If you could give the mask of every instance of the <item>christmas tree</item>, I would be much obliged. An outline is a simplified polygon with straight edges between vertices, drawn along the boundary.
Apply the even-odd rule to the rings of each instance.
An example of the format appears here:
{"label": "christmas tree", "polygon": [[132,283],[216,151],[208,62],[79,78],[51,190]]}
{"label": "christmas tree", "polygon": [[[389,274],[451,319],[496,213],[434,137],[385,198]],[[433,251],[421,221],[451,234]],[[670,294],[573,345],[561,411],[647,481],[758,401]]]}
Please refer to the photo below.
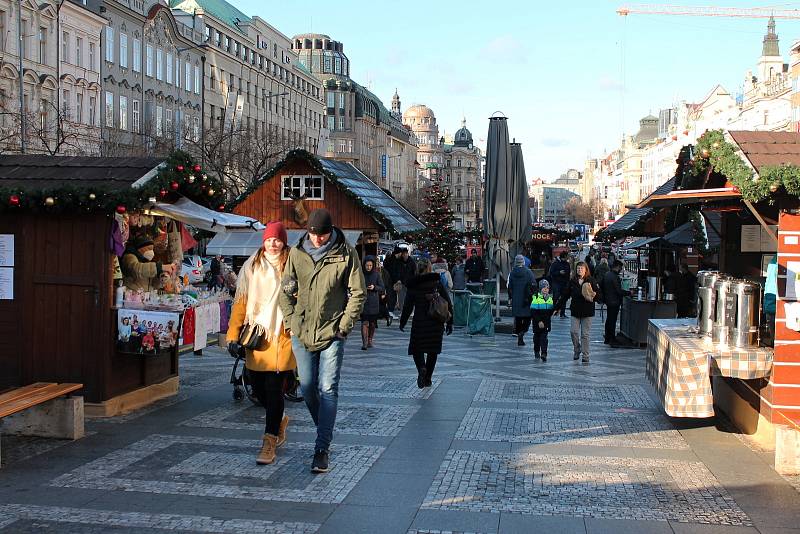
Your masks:
{"label": "christmas tree", "polygon": [[453,227],[454,216],[453,212],[449,207],[449,200],[450,194],[449,190],[441,188],[437,182],[426,189],[424,199],[427,208],[420,217],[421,222],[425,225],[426,229],[409,236],[409,240],[422,250],[429,253],[434,252],[448,261],[452,265],[460,253],[460,247],[463,243],[463,235]]}

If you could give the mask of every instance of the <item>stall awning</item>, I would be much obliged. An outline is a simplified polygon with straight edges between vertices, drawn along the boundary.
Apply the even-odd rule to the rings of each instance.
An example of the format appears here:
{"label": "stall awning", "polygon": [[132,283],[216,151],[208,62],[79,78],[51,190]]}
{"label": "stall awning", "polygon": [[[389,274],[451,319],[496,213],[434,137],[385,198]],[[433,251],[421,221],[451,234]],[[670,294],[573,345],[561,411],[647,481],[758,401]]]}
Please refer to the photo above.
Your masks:
{"label": "stall awning", "polygon": [[[653,245],[658,244],[659,241],[663,241],[663,237],[648,237],[646,238],[642,238],[632,242],[622,247],[624,249],[637,249],[643,247],[647,245]],[[665,243],[661,243],[662,245]]]}
{"label": "stall awning", "polygon": [[[595,240],[606,240],[620,236],[632,236],[646,234],[644,230],[649,220],[657,216],[658,212],[650,208],[642,208],[636,207],[625,213],[622,217],[605,228],[601,229],[595,236]],[[657,188],[648,198],[658,195],[662,195],[672,191],[676,182],[675,176]]]}
{"label": "stall awning", "polygon": [[217,212],[202,206],[186,198],[182,198],[173,204],[157,202],[148,207],[149,212],[154,215],[166,216],[197,228],[213,232],[222,233],[232,230],[241,229],[261,229],[265,228],[260,222],[252,218],[229,213]]}
{"label": "stall awning", "polygon": [[[229,231],[224,233],[218,233],[208,244],[206,248],[208,254],[213,255],[218,254],[224,256],[241,256],[248,257],[254,253],[262,244],[262,232],[249,230],[238,229]],[[288,229],[287,232],[290,247],[296,245],[307,230]],[[343,230],[348,243],[355,246],[362,233],[360,230]]]}
{"label": "stall awning", "polygon": [[674,191],[664,194],[655,194],[648,197],[636,206],[638,209],[649,208],[660,208],[678,205],[698,204],[712,202],[730,200],[737,201],[741,199],[741,195],[739,191],[733,188],[715,188],[713,189],[681,190]]}
{"label": "stall awning", "polygon": [[[694,224],[690,220],[664,236],[665,240],[675,246],[685,246],[690,247],[695,245],[695,228]],[[704,214],[704,221],[706,226],[707,242],[706,248],[715,249],[719,247],[721,242],[720,231],[721,233],[721,217],[720,213],[711,211]]]}

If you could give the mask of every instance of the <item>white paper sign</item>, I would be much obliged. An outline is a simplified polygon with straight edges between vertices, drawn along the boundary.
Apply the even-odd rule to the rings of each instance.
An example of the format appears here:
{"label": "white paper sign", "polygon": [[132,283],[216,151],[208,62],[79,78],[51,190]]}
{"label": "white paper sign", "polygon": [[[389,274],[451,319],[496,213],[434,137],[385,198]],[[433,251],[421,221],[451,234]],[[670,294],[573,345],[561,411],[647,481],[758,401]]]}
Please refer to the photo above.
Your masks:
{"label": "white paper sign", "polygon": [[14,234],[0,234],[0,267],[14,267]]}
{"label": "white paper sign", "polygon": [[761,225],[743,225],[741,228],[741,252],[761,252]]}
{"label": "white paper sign", "polygon": [[800,296],[800,261],[791,261],[787,263],[787,270],[786,289],[785,300],[798,300],[798,296]]}
{"label": "white paper sign", "polygon": [[800,242],[799,236],[795,235],[786,235],[788,236],[784,236],[784,244],[787,245],[798,245]]}
{"label": "white paper sign", "polygon": [[14,269],[10,267],[0,267],[0,300],[14,300]]}

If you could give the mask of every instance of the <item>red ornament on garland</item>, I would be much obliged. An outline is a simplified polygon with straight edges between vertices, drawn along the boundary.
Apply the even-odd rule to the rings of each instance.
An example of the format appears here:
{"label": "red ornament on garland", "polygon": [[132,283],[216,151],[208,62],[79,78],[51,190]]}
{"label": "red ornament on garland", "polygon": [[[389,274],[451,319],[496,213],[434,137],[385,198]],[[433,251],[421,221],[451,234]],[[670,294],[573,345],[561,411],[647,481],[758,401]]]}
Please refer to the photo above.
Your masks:
{"label": "red ornament on garland", "polygon": [[170,188],[174,191],[176,191],[178,190],[180,186],[179,186],[178,182],[174,181],[170,184]]}
{"label": "red ornament on garland", "polygon": [[200,172],[202,169],[200,165],[199,164],[195,164],[193,168],[194,172]]}
{"label": "red ornament on garland", "polygon": [[14,207],[15,207],[19,206],[20,202],[20,197],[15,194],[11,194],[9,198],[9,204]]}
{"label": "red ornament on garland", "polygon": [[177,169],[178,172],[183,172],[184,170],[184,166],[182,165],[177,165],[176,169]]}
{"label": "red ornament on garland", "polygon": [[160,197],[163,198],[167,195],[167,191],[165,189],[161,189],[159,192]]}
{"label": "red ornament on garland", "polygon": [[123,214],[127,211],[125,206],[123,205],[118,205],[116,208],[116,212],[119,214]]}
{"label": "red ornament on garland", "polygon": [[225,207],[225,205],[223,204],[218,207],[218,211],[224,211]]}

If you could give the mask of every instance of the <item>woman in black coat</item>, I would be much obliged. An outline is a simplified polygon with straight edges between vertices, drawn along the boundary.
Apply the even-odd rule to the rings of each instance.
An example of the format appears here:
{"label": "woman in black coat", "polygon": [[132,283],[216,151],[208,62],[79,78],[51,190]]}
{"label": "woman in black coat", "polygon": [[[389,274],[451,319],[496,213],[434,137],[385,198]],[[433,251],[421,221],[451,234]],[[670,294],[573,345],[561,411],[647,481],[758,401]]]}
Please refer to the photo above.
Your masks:
{"label": "woman in black coat", "polygon": [[367,255],[363,262],[363,270],[367,292],[366,300],[361,315],[362,350],[366,350],[373,346],[373,339],[377,326],[377,322],[380,312],[380,300],[385,290],[381,275],[376,268],[376,257]]}
{"label": "woman in black coat", "polygon": [[[453,332],[452,305],[447,290],[441,285],[439,273],[431,273],[431,263],[427,260],[420,260],[417,266],[417,275],[409,280],[407,285],[408,289],[404,303],[399,327],[402,332],[413,310],[414,314],[412,322],[408,353],[413,356],[418,372],[417,384],[419,388],[432,386],[432,376],[438,356],[441,352],[443,335],[444,331],[449,335]],[[442,323],[430,317],[428,313],[430,305],[430,296],[437,293],[447,301],[450,317],[447,323]]]}
{"label": "woman in black coat", "polygon": [[553,316],[565,308],[567,301],[571,299],[570,305],[571,319],[570,332],[573,345],[573,360],[581,359],[583,363],[589,363],[590,339],[590,332],[595,310],[595,300],[598,290],[598,285],[589,273],[589,268],[586,263],[581,261],[576,264],[574,275],[570,278],[569,283],[563,291],[554,307]]}

